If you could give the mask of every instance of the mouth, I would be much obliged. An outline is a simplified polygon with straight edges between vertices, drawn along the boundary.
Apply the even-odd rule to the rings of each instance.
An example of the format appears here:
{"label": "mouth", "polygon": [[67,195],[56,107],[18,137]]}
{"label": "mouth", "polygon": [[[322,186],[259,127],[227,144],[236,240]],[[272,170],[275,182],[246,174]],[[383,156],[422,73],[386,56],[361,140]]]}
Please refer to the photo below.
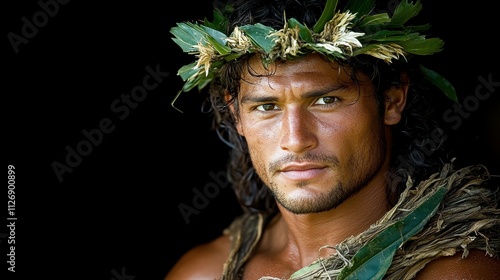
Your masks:
{"label": "mouth", "polygon": [[289,163],[279,170],[279,172],[282,176],[290,180],[301,180],[299,181],[307,180],[311,180],[323,174],[327,170],[325,165],[321,164],[313,163]]}

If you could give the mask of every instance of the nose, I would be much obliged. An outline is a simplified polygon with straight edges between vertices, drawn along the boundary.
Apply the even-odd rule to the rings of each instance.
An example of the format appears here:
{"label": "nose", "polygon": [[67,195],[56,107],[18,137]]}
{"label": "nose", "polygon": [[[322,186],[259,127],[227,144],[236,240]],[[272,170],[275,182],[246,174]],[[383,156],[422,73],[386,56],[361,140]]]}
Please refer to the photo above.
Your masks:
{"label": "nose", "polygon": [[315,132],[315,124],[313,121],[313,117],[310,112],[303,108],[294,108],[285,110],[285,112],[282,116],[282,125],[281,127],[282,133],[280,146],[284,150],[296,153],[301,153],[311,149],[317,146],[318,142],[317,136]]}

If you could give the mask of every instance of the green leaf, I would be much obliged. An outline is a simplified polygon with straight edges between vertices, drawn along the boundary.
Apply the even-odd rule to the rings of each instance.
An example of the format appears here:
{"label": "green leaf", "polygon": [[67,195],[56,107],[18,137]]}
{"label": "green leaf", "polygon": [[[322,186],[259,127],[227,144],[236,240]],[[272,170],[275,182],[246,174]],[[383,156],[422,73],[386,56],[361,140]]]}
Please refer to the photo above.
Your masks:
{"label": "green leaf", "polygon": [[324,28],[325,24],[333,18],[338,2],[338,0],[327,0],[325,7],[319,19],[315,24],[313,27],[313,31],[316,33],[320,33]]}
{"label": "green leaf", "polygon": [[411,3],[408,2],[408,0],[404,0],[400,2],[400,3],[396,8],[392,17],[391,24],[392,25],[403,25],[410,19],[416,16],[422,9],[422,5],[419,0],[417,0],[415,4]]}
{"label": "green leaf", "polygon": [[176,44],[180,46],[183,51],[184,52],[188,53],[198,51],[197,48],[193,47],[193,45],[189,44],[184,41],[177,38],[172,38],[172,39]]}
{"label": "green leaf", "polygon": [[369,35],[364,36],[362,40],[371,40],[379,42],[394,42],[410,40],[411,39],[415,37],[411,35],[410,35],[403,31],[395,30],[381,30]]}
{"label": "green leaf", "polygon": [[195,27],[200,31],[200,33],[205,33],[205,37],[210,37],[212,38],[219,43],[219,44],[224,46],[226,44],[226,40],[224,40],[228,37],[223,33],[219,31],[206,26],[199,26],[199,25]]}
{"label": "green leaf", "polygon": [[[361,20],[356,24],[361,28],[366,27],[368,27],[364,29],[371,30],[375,30],[370,26],[376,26],[389,23],[391,20],[389,17],[387,13],[382,13],[380,14],[372,15],[368,15],[361,18]],[[376,30],[380,30],[382,28],[381,27],[374,29]]]}
{"label": "green leaf", "polygon": [[427,23],[428,24],[414,25],[406,26],[406,29],[410,31],[408,32],[415,33],[423,33],[425,31],[429,30],[431,27],[431,25]]}
{"label": "green leaf", "polygon": [[458,99],[454,86],[446,79],[441,75],[434,71],[423,66],[423,65],[419,65],[420,69],[424,76],[424,78],[441,90],[447,97],[456,103],[458,103]]}
{"label": "green leaf", "polygon": [[294,28],[298,26],[299,28],[299,35],[302,40],[308,43],[313,43],[313,40],[311,32],[307,27],[299,22],[294,18],[292,18],[288,20],[289,29],[290,28]]}
{"label": "green leaf", "polygon": [[226,55],[222,58],[224,58],[224,61],[231,61],[236,59],[243,55],[245,53],[232,53],[227,55]]}
{"label": "green leaf", "polygon": [[209,73],[209,75],[205,77],[205,76],[199,80],[196,84],[197,84],[197,87],[198,91],[202,91],[203,88],[207,85],[214,79],[214,75],[211,73]]}
{"label": "green leaf", "polygon": [[421,230],[428,221],[435,213],[448,190],[443,186],[439,186],[434,193],[430,194],[428,198],[418,206],[404,218],[390,226],[380,233],[373,239],[365,244],[354,256],[351,260],[351,265],[344,268],[339,275],[338,280],[375,279],[380,279],[384,276],[392,261],[392,258],[396,250],[412,236]]}
{"label": "green leaf", "polygon": [[177,74],[179,76],[185,81],[190,77],[200,71],[201,71],[200,68],[195,68],[197,63],[195,62],[182,66],[178,71]]}
{"label": "green leaf", "polygon": [[183,92],[188,92],[192,90],[193,88],[197,86],[199,91],[200,90],[213,79],[213,74],[212,76],[210,72],[208,76],[205,76],[205,73],[202,73],[202,74],[191,77],[185,83],[183,87]]}
{"label": "green leaf", "polygon": [[177,24],[177,28],[173,27],[170,32],[175,36],[180,40],[181,40],[187,44],[192,45],[196,45],[201,41],[202,41],[204,36],[204,32],[202,33],[195,27],[196,25],[192,23],[187,22],[185,23],[179,23]]}
{"label": "green leaf", "polygon": [[226,55],[230,53],[231,52],[231,48],[222,44],[213,37],[209,36],[207,36],[206,40],[209,42],[220,55]]}
{"label": "green leaf", "polygon": [[398,42],[398,44],[402,46],[406,52],[413,54],[420,55],[429,55],[437,52],[441,52],[444,44],[442,40],[438,38],[434,38],[426,39],[422,37],[413,40]]}
{"label": "green leaf", "polygon": [[364,54],[368,52],[373,52],[378,50],[379,48],[379,46],[373,44],[369,44],[367,45],[366,45],[361,48],[356,49],[353,53],[353,56],[358,56],[356,55]]}
{"label": "green leaf", "polygon": [[346,5],[345,9],[346,11],[348,10],[352,13],[356,13],[356,17],[360,18],[361,17],[367,14],[373,9],[375,2],[375,0],[350,0]]}
{"label": "green leaf", "polygon": [[217,30],[221,32],[226,32],[226,28],[228,23],[228,20],[220,10],[215,9],[213,12],[213,16],[214,18],[212,22],[208,21],[205,17],[204,24],[204,25],[213,29]]}
{"label": "green leaf", "polygon": [[262,49],[267,53],[271,51],[275,44],[273,39],[270,34],[276,30],[272,28],[259,23],[252,25],[244,25],[239,28],[244,31],[247,36],[249,37],[253,44]]}
{"label": "green leaf", "polygon": [[182,48],[184,52],[199,52],[198,48],[194,47],[201,43],[205,46],[208,43],[220,54],[224,55],[230,52],[230,48],[225,45],[227,36],[223,33],[217,30],[211,28],[207,26],[202,26],[197,24],[191,23],[179,23],[177,27],[172,27],[170,32],[176,37],[171,39],[176,43]]}
{"label": "green leaf", "polygon": [[170,28],[170,33],[174,35],[176,37],[171,39],[181,47],[184,52],[190,52],[197,51],[197,48],[193,47],[196,46],[198,41],[196,39],[198,38],[193,37],[193,34],[187,31],[188,30],[184,27],[187,26],[183,23],[178,23],[178,26]]}

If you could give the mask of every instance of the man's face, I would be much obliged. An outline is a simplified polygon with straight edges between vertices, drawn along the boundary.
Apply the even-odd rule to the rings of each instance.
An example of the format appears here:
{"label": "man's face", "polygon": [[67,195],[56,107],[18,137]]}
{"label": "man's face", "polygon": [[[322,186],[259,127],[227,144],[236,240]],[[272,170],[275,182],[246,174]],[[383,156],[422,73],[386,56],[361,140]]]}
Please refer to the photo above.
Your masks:
{"label": "man's face", "polygon": [[[375,176],[384,176],[383,167],[387,165],[386,140],[383,119],[379,114],[373,87],[366,77],[360,77],[361,83],[355,84],[344,70],[314,54],[304,58],[270,66],[276,72],[270,77],[256,77],[247,73],[243,75],[238,101],[240,112],[237,128],[240,134],[245,137],[256,172],[271,189],[282,206],[294,213],[314,213],[329,210],[335,207],[372,181]],[[262,74],[266,73],[258,59],[252,59],[250,63],[251,68]]]}

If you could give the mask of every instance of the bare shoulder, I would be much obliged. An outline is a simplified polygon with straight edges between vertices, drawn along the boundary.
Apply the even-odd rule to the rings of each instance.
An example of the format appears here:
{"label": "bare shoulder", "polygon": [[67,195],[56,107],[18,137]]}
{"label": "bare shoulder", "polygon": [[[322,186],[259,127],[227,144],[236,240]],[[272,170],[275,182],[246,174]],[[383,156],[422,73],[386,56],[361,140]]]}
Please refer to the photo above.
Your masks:
{"label": "bare shoulder", "polygon": [[500,259],[491,257],[485,254],[484,251],[478,250],[471,250],[467,258],[461,258],[461,253],[457,253],[456,255],[448,257],[443,257],[435,260],[426,265],[417,275],[415,279],[420,280],[431,279],[435,280],[454,279],[458,279],[471,280],[475,279],[488,280],[496,280],[500,279]]}
{"label": "bare shoulder", "polygon": [[224,264],[230,252],[230,241],[229,237],[223,235],[207,243],[195,247],[186,252],[177,262],[163,280],[176,280],[181,279],[185,280],[194,279],[201,280],[205,279],[210,280],[219,279],[222,274]]}

